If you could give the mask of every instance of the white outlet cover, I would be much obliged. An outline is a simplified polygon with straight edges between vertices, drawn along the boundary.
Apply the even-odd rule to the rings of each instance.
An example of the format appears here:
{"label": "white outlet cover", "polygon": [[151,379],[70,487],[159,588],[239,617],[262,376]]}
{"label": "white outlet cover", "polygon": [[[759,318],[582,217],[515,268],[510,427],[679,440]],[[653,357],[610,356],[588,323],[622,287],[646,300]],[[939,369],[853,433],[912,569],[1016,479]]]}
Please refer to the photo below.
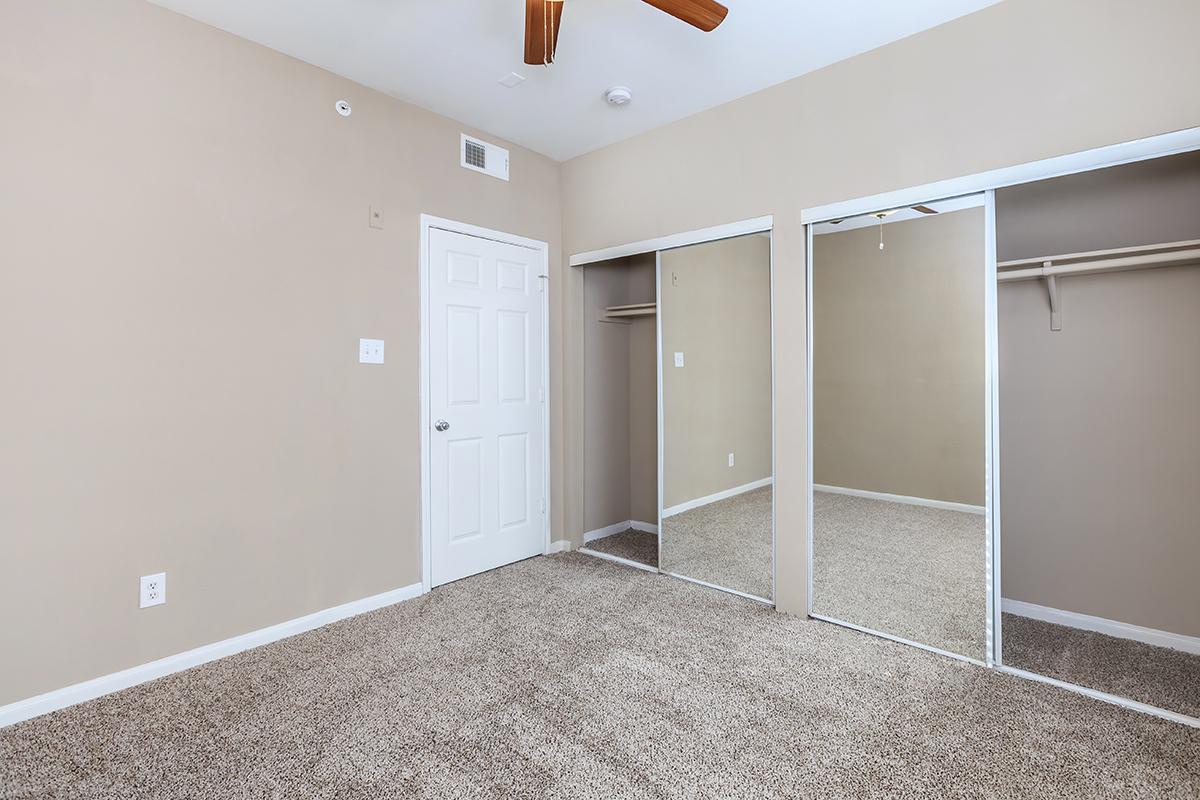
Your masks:
{"label": "white outlet cover", "polygon": [[359,363],[368,364],[384,364],[384,340],[372,339],[359,339]]}
{"label": "white outlet cover", "polygon": [[735,467],[735,455],[732,451],[728,455],[728,467]]}
{"label": "white outlet cover", "polygon": [[166,600],[166,574],[164,572],[140,577],[140,608],[164,604]]}
{"label": "white outlet cover", "polygon": [[674,352],[674,365],[676,368],[680,368],[684,367],[684,352]]}

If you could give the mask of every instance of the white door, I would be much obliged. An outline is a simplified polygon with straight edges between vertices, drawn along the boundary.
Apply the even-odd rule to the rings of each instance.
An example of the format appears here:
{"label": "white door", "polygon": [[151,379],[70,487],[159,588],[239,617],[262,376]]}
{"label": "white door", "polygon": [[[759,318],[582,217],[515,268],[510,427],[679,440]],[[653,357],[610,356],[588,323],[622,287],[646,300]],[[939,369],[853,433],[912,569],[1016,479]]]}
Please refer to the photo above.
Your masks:
{"label": "white door", "polygon": [[431,583],[435,586],[545,552],[545,528],[542,357],[543,313],[540,250],[432,228],[429,232],[429,351]]}

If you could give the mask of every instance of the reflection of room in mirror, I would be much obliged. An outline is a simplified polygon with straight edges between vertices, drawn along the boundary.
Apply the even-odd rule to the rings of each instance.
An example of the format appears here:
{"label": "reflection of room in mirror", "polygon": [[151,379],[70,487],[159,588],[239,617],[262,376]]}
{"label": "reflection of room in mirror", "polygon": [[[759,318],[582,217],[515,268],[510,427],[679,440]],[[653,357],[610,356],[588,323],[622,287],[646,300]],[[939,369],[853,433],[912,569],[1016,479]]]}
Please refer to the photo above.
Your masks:
{"label": "reflection of room in mirror", "polygon": [[667,572],[768,600],[773,596],[771,281],[771,242],[768,234],[753,234],[664,251],[660,255],[660,307],[663,422],[663,455],[662,568]]}
{"label": "reflection of room in mirror", "polygon": [[985,221],[981,195],[817,226],[813,241],[813,511],[812,612],[817,615],[981,661],[987,657],[987,601],[985,489]]}
{"label": "reflection of room in mirror", "polygon": [[[1190,716],[1200,718],[1200,532],[1194,503],[1200,491],[1200,268],[1200,153],[1191,152],[1002,189],[996,193],[1000,396],[1002,660],[1005,665]],[[1012,272],[1067,262],[1080,270],[1102,267],[1116,259],[1138,268],[1058,275],[1059,329],[1053,331],[1046,279],[1006,279]],[[1081,258],[1058,259],[1057,254],[1086,254]]]}

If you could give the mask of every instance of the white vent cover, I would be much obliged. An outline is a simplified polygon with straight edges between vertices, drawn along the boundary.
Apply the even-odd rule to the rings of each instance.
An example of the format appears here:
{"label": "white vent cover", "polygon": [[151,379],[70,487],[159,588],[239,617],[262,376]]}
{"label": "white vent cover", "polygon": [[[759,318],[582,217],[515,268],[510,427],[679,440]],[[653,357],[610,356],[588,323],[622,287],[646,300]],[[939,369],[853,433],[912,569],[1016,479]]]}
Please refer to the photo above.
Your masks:
{"label": "white vent cover", "polygon": [[506,181],[509,180],[509,153],[507,149],[461,134],[460,163],[462,167],[480,172]]}

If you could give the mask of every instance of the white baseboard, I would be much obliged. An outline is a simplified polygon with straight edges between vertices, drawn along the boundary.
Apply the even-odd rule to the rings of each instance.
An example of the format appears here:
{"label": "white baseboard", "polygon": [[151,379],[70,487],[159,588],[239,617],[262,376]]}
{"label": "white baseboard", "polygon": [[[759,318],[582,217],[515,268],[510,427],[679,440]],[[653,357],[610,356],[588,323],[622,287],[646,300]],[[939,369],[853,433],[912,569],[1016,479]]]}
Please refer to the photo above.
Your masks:
{"label": "white baseboard", "polygon": [[587,543],[623,532],[630,529],[657,534],[658,526],[653,523],[649,523],[633,520],[626,520],[602,528],[584,533],[584,542]]}
{"label": "white baseboard", "polygon": [[1134,640],[1151,645],[1173,649],[1193,654],[1200,654],[1200,637],[1188,636],[1097,617],[1004,598],[1001,603],[1003,612],[1042,621],[1100,633],[1119,638]]}
{"label": "white baseboard", "polygon": [[549,544],[544,553],[548,555],[561,552],[570,551],[571,547],[571,544],[569,540],[555,540]]}
{"label": "white baseboard", "polygon": [[984,515],[986,511],[985,507],[974,505],[878,492],[833,486],[814,484],[812,490],[821,492],[845,495],[918,506],[957,511],[980,515]]}
{"label": "white baseboard", "polygon": [[662,511],[663,518],[671,517],[690,510],[704,506],[773,484],[773,478],[769,476],[762,479],[678,504]]}
{"label": "white baseboard", "polygon": [[344,619],[417,597],[423,593],[421,583],[412,585],[319,611],[308,615],[86,681],[0,707],[0,728],[89,700],[256,647],[299,634]]}

